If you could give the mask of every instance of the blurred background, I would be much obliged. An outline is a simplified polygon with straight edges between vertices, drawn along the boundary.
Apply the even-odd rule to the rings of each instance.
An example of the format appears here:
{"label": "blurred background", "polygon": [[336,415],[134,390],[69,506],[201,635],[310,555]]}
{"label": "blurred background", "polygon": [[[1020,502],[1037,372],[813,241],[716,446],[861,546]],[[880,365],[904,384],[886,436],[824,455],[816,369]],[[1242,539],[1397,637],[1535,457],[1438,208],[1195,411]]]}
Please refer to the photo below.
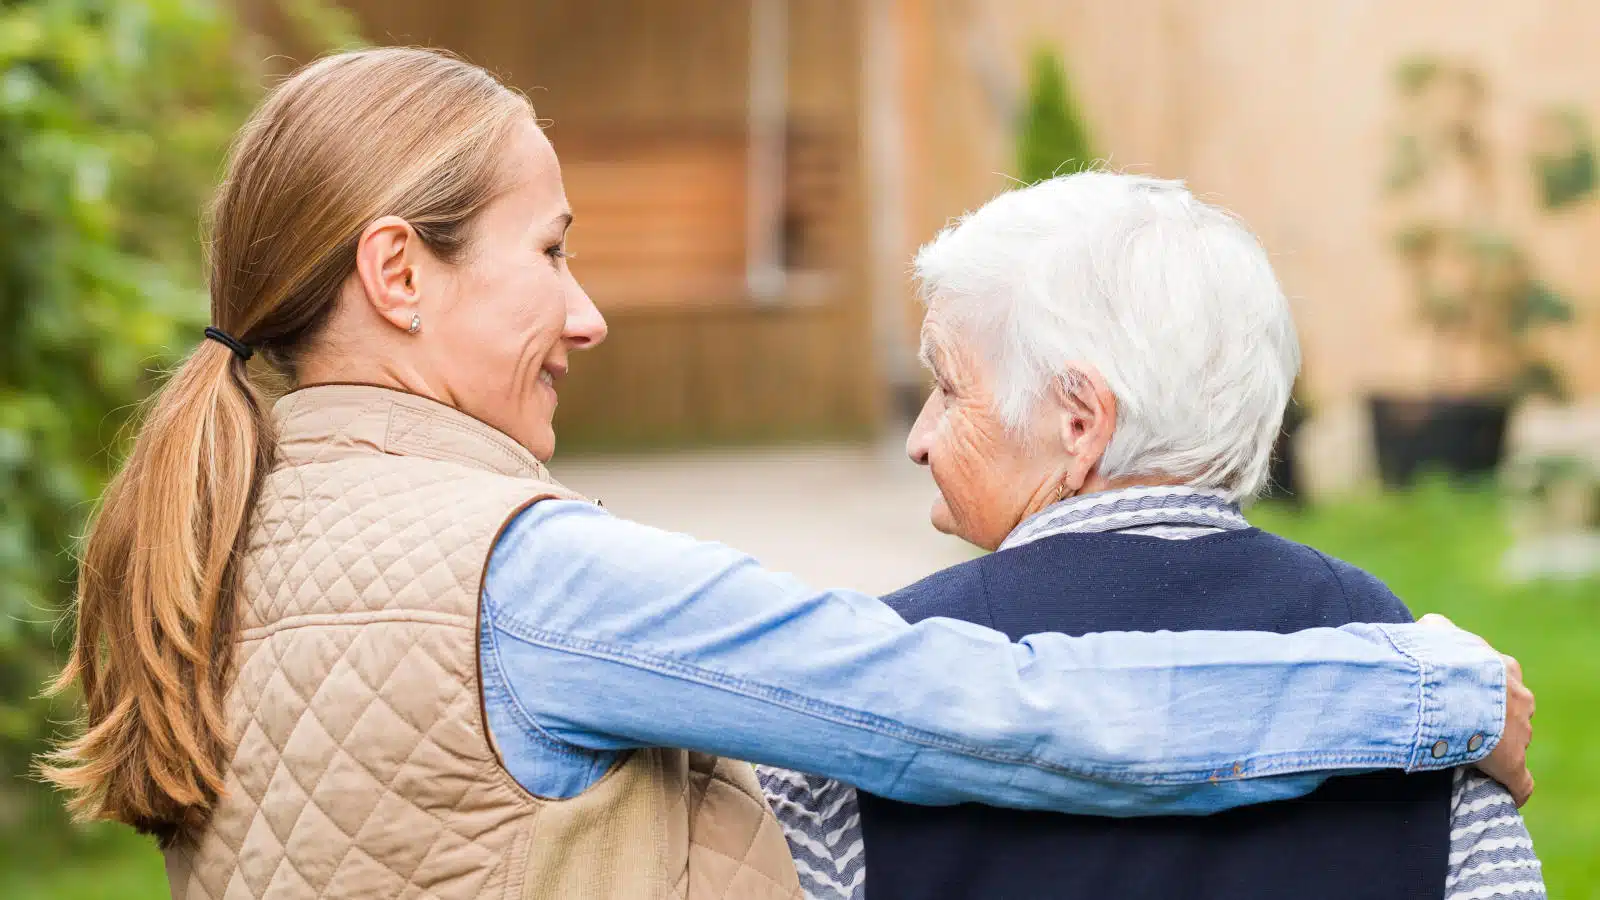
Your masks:
{"label": "blurred background", "polygon": [[74,543],[139,404],[206,324],[199,217],[232,133],[274,78],[322,52],[367,43],[416,43],[453,50],[529,92],[560,155],[577,220],[570,243],[577,273],[612,324],[609,341],[579,359],[562,395],[556,475],[628,517],[733,543],[816,583],[888,591],[973,552],[927,527],[931,483],[897,449],[925,389],[914,355],[920,311],[906,273],[912,252],[952,219],[1011,186],[1093,165],[1186,180],[1197,193],[1235,211],[1261,236],[1293,301],[1307,362],[1279,449],[1272,498],[1250,510],[1255,522],[1372,569],[1420,612],[1441,611],[1523,660],[1542,709],[1532,755],[1540,792],[1526,811],[1554,898],[1600,895],[1600,463],[1600,208],[1592,118],[1600,114],[1600,5],[1587,0],[1120,0],[232,0],[0,0],[0,775],[0,897],[13,898],[165,897],[159,855],[123,829],[72,827],[27,775],[30,756],[70,723],[71,707],[38,699],[66,640]]}

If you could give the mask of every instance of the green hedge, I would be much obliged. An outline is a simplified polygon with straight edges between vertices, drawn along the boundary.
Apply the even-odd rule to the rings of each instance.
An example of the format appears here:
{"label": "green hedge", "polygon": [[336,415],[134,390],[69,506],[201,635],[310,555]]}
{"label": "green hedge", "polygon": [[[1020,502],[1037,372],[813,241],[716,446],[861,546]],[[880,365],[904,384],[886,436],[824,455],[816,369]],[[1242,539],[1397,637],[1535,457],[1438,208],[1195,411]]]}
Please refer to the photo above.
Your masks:
{"label": "green hedge", "polygon": [[[191,348],[207,316],[199,213],[219,174],[229,139],[261,94],[263,47],[234,22],[230,5],[212,0],[0,0],[0,770],[27,772],[30,758],[70,713],[39,700],[40,685],[55,671],[70,630],[61,621],[71,595],[74,544],[109,470],[120,456],[126,427],[163,369]],[[15,828],[39,802],[21,778],[0,781],[0,829]]]}

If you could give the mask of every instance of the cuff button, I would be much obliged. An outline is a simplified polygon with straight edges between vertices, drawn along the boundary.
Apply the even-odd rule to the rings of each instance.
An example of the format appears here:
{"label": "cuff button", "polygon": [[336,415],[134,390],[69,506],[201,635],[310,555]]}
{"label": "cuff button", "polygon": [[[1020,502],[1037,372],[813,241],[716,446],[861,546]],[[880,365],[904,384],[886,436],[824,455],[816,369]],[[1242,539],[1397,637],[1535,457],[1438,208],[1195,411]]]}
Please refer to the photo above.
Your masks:
{"label": "cuff button", "polygon": [[1443,758],[1449,750],[1448,742],[1444,740],[1439,740],[1432,746],[1431,751],[1433,758],[1438,759]]}
{"label": "cuff button", "polygon": [[1484,737],[1481,733],[1472,735],[1467,742],[1467,751],[1475,753],[1483,746]]}

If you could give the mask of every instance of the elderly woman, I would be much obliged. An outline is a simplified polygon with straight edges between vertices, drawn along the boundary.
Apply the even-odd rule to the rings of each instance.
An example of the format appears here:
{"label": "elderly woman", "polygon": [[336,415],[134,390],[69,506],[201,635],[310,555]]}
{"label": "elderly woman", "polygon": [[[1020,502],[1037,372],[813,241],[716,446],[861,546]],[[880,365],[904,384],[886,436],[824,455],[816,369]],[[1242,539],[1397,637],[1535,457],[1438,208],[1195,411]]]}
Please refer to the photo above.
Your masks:
{"label": "elderly woman", "polygon": [[[939,573],[883,599],[912,623],[942,616],[974,622],[1018,639],[1029,634],[1202,629],[1288,632],[1355,621],[1406,622],[1411,614],[1379,581],[1355,567],[1248,526],[1238,505],[1261,490],[1300,357],[1290,311],[1261,246],[1234,218],[1195,199],[1177,182],[1094,172],[1059,178],[1002,195],[924,247],[916,263],[928,303],[921,352],[936,384],[906,444],[913,461],[930,467],[940,493],[932,512],[933,526],[996,553]],[[813,898],[1195,898],[1531,898],[1544,896],[1538,861],[1510,793],[1479,775],[1419,775],[1377,774],[1335,779],[1306,798],[1231,811],[1211,818],[1096,819],[965,806],[928,809],[861,794],[828,779],[763,769],[762,777]],[[1237,709],[1216,724],[1271,733],[1284,723]]]}
{"label": "elderly woman", "polygon": [[[750,769],[721,755],[817,771],[905,802],[985,802],[1072,812],[1204,811],[1309,792],[1331,772],[1361,768],[1432,769],[1481,760],[1503,780],[1522,785],[1531,703],[1517,670],[1471,636],[1449,628],[1359,626],[1298,634],[1038,636],[1017,644],[992,629],[942,619],[910,624],[874,597],[810,589],[731,550],[619,520],[551,480],[552,416],[575,352],[601,342],[607,327],[569,268],[565,236],[572,221],[556,157],[526,100],[476,67],[426,51],[384,48],[320,60],[280,85],[241,132],[214,207],[211,241],[212,328],[153,403],[124,468],[106,491],[81,563],[75,650],[61,683],[82,685],[87,729],[46,767],[85,817],[121,820],[160,839],[174,897],[798,898],[796,869]],[[258,356],[294,389],[268,408],[246,363]]]}

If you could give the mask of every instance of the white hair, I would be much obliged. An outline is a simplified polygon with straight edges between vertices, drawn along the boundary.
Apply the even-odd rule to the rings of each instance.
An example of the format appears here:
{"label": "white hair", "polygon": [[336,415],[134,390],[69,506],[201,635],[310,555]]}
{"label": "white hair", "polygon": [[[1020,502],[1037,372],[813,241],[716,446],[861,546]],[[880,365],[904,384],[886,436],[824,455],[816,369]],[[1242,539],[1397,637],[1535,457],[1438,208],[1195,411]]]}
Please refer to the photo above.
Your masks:
{"label": "white hair", "polygon": [[1106,478],[1159,476],[1221,490],[1237,501],[1255,495],[1266,483],[1269,459],[1301,360],[1290,308],[1260,243],[1232,214],[1197,200],[1181,182],[1093,171],[1055,178],[1003,194],[948,228],[920,250],[914,263],[925,301],[950,323],[956,337],[978,349],[993,367],[997,415],[1010,427],[1024,434],[1041,399],[1055,383],[1073,387],[1079,376],[1072,364],[1092,364],[1105,379],[1118,402],[1116,429],[1099,467]]}

